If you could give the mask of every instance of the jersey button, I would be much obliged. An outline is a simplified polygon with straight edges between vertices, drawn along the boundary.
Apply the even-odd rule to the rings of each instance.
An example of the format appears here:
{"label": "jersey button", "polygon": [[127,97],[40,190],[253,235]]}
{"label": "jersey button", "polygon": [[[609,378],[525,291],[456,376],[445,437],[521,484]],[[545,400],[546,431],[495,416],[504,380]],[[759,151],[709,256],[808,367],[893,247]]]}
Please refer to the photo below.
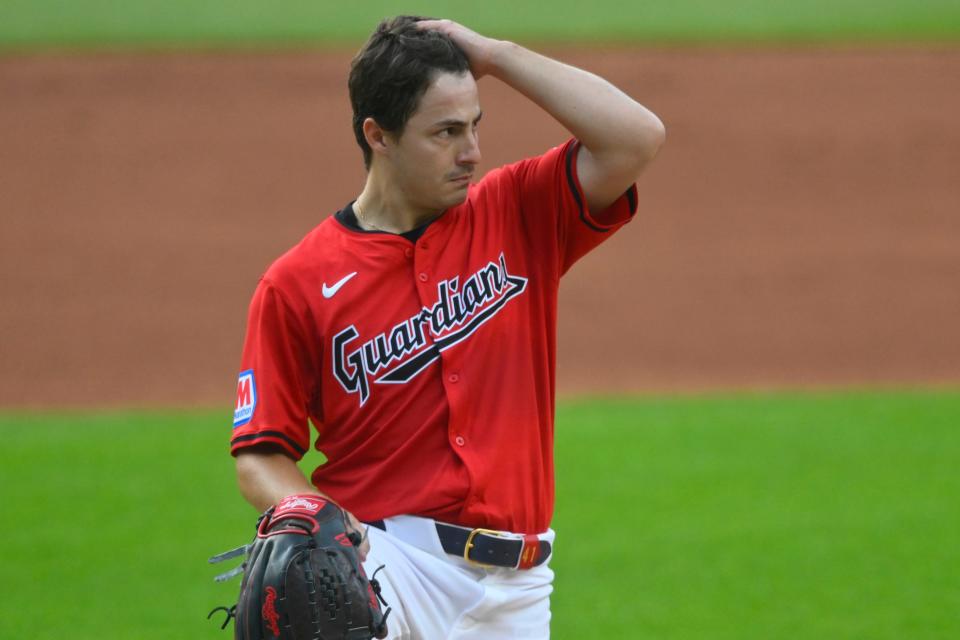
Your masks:
{"label": "jersey button", "polygon": [[453,374],[449,375],[448,380],[452,383],[456,383],[460,380],[458,374]]}
{"label": "jersey button", "polygon": [[407,258],[411,258],[413,255],[413,249],[411,248],[407,248],[404,250],[404,254]]}
{"label": "jersey button", "polygon": [[462,447],[465,446],[465,439],[463,436],[459,435],[455,437],[455,442],[458,446]]}
{"label": "jersey button", "polygon": [[421,282],[425,282],[428,280],[428,276],[425,272],[421,272],[418,277],[418,278]]}

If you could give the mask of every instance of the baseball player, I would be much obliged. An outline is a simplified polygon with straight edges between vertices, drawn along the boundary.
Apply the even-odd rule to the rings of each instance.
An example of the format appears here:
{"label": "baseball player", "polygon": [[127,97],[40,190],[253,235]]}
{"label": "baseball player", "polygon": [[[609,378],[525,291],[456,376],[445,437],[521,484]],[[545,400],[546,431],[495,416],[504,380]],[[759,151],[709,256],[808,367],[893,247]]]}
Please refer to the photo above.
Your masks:
{"label": "baseball player", "polygon": [[[362,192],[271,265],[261,279],[250,306],[231,443],[242,495],[260,511],[292,494],[325,495],[350,512],[350,524],[365,537],[361,549],[368,573],[385,564],[378,577],[392,612],[388,621],[390,638],[545,638],[549,636],[554,493],[553,440],[557,297],[559,278],[579,259],[630,220],[637,208],[636,178],[664,143],[664,127],[655,115],[603,79],[508,42],[487,38],[451,21],[402,17],[382,21],[352,63],[349,80],[354,130],[368,173]],[[481,109],[476,78],[493,76],[533,101],[570,131],[572,138],[541,155],[492,170],[477,182]],[[296,465],[313,439],[326,458],[307,481]]]}

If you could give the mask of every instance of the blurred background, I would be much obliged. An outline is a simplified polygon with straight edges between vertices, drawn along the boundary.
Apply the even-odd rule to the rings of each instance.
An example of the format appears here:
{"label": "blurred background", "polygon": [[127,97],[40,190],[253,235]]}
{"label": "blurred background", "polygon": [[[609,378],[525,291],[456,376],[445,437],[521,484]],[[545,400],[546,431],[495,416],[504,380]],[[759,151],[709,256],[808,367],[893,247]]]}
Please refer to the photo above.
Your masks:
{"label": "blurred background", "polygon": [[[669,129],[665,149],[641,179],[638,219],[576,265],[561,285],[557,421],[558,553],[554,633],[557,637],[746,638],[943,638],[960,636],[958,554],[960,480],[960,179],[960,3],[936,0],[864,2],[656,1],[643,3],[391,2],[141,2],[9,0],[0,5],[0,381],[0,496],[9,513],[0,541],[11,554],[1,564],[0,637],[77,638],[110,637],[224,637],[205,612],[234,598],[237,585],[214,585],[204,558],[247,540],[254,515],[237,494],[226,448],[247,305],[259,276],[270,262],[360,191],[365,173],[350,127],[346,80],[350,59],[381,18],[401,13],[449,17],[493,37],[508,38],[600,74],[658,113]],[[500,82],[483,78],[482,172],[564,142],[563,129]],[[23,530],[22,522],[47,523],[52,511],[68,521]]]}

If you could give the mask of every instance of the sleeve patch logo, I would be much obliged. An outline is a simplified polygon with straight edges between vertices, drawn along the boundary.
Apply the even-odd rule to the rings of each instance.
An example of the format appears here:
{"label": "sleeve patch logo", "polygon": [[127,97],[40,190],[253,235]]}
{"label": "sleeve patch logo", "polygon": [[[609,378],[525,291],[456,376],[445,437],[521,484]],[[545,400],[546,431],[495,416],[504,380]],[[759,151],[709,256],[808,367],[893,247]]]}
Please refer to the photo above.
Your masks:
{"label": "sleeve patch logo", "polygon": [[233,424],[234,428],[247,424],[252,418],[257,402],[257,394],[253,369],[239,373],[237,393]]}

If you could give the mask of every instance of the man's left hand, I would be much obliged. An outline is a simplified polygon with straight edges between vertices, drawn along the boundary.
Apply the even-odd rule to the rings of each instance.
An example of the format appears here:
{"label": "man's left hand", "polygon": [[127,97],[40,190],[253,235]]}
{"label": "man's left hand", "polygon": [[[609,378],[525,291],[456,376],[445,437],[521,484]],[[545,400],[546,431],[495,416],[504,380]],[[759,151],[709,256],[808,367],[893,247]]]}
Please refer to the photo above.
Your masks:
{"label": "man's left hand", "polygon": [[492,39],[481,35],[456,22],[446,19],[440,20],[424,20],[417,23],[417,27],[422,29],[435,30],[448,36],[463,50],[469,60],[473,76],[478,79],[491,72],[495,53],[504,41]]}

